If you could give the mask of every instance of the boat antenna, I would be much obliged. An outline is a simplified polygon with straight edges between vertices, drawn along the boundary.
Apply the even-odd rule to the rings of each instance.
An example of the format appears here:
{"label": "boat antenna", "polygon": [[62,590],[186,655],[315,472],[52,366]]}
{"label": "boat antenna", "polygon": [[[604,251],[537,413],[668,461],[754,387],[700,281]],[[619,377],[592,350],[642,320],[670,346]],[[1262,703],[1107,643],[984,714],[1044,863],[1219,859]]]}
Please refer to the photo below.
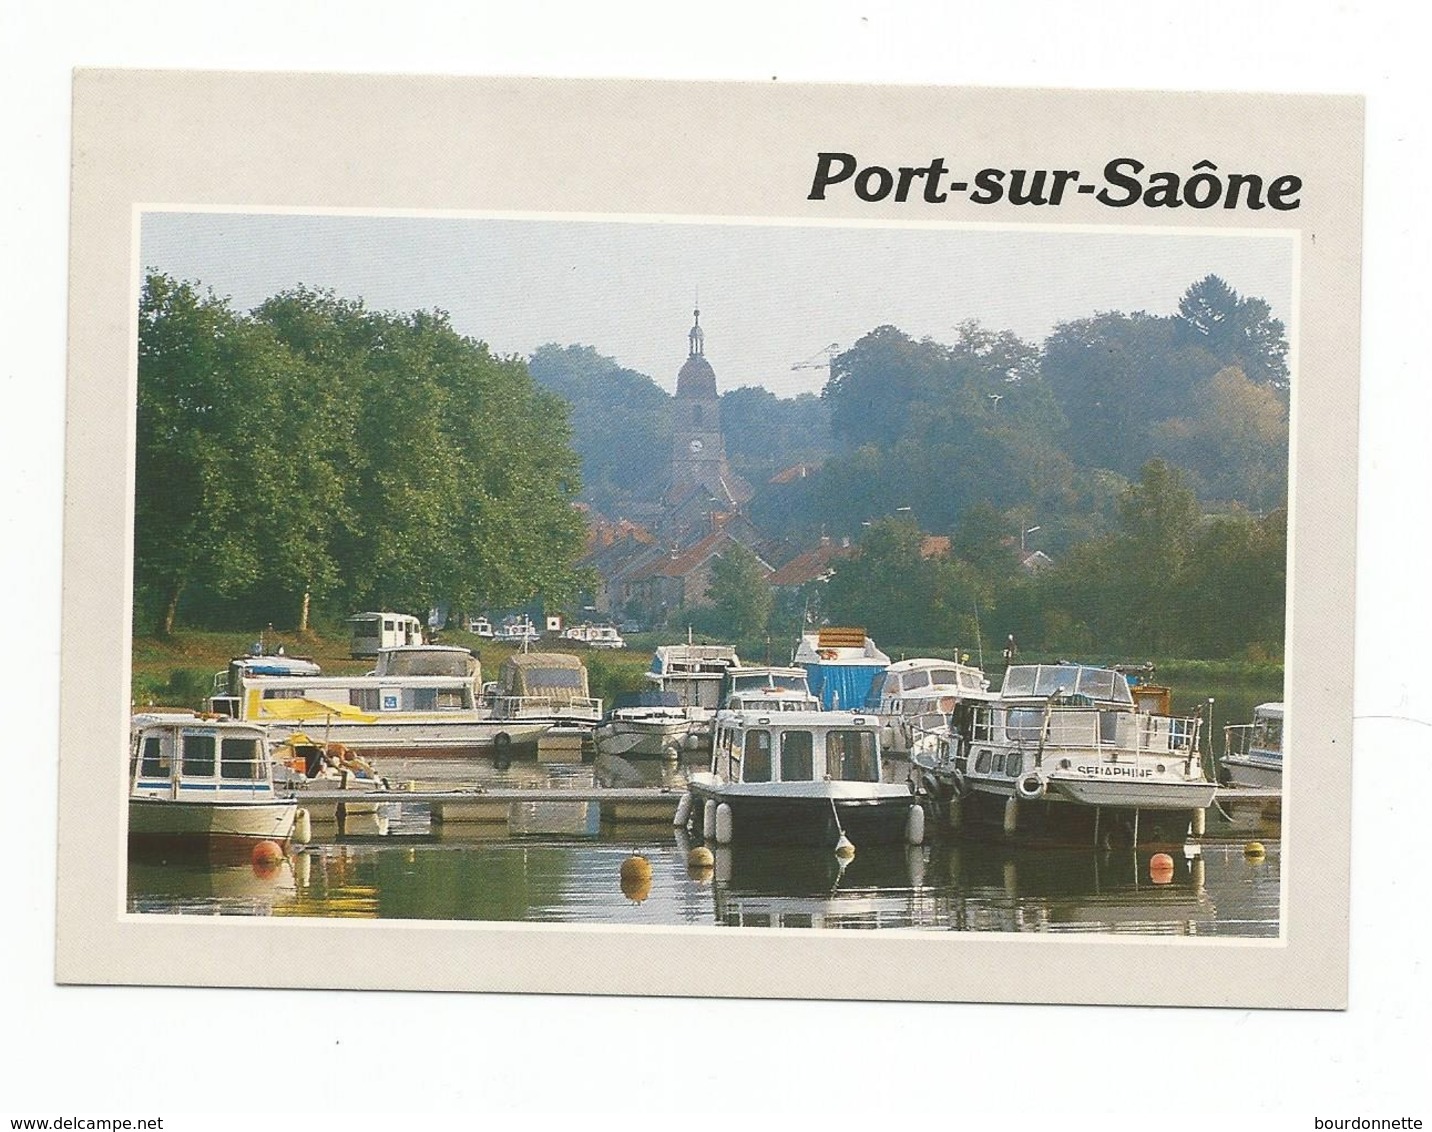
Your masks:
{"label": "boat antenna", "polygon": [[977,654],[979,663],[979,667],[983,670],[984,666],[982,647],[982,638],[980,628],[977,597],[972,596],[972,601],[974,613],[977,647]]}

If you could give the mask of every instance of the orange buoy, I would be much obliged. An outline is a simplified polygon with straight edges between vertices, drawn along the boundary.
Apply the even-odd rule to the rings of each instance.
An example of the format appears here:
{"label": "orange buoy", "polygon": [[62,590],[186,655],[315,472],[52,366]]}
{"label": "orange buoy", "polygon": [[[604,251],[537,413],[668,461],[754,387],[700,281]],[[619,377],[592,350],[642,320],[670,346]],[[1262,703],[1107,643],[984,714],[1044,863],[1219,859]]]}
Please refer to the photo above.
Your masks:
{"label": "orange buoy", "polygon": [[274,841],[264,840],[255,844],[251,852],[251,864],[255,875],[264,878],[271,876],[278,871],[279,865],[284,858],[284,854],[281,846]]}
{"label": "orange buoy", "polygon": [[1161,885],[1170,883],[1174,877],[1175,864],[1173,858],[1167,853],[1157,853],[1152,856],[1149,866],[1150,876],[1153,883]]}
{"label": "orange buoy", "polygon": [[647,858],[638,854],[634,854],[622,861],[620,872],[620,887],[624,896],[636,903],[642,903],[650,894],[652,879],[652,870],[650,862]]}

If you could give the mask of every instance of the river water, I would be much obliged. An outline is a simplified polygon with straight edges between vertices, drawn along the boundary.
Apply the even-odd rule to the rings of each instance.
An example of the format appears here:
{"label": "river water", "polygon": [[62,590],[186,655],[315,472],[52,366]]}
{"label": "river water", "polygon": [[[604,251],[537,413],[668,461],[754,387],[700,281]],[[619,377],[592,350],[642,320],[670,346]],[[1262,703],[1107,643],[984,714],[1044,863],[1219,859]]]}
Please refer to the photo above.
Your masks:
{"label": "river water", "polygon": [[[841,862],[827,849],[740,847],[716,848],[712,867],[691,866],[686,835],[660,822],[623,826],[603,824],[595,804],[564,802],[518,804],[506,824],[433,823],[423,804],[395,802],[380,816],[350,818],[344,829],[316,823],[314,843],[271,867],[188,861],[130,860],[128,910],[139,913],[267,915],[717,927],[845,928],[1270,937],[1279,933],[1281,848],[1275,827],[1234,813],[1235,825],[1212,811],[1205,839],[1173,853],[1173,872],[1151,866],[1151,850],[1038,849],[934,839],[922,847],[859,847],[853,861]],[[657,763],[562,767],[518,762],[507,770],[425,759],[379,767],[393,778],[435,785],[557,786],[601,780],[618,786],[662,780]],[[1179,714],[1215,695],[1219,741],[1223,722],[1249,719],[1253,704],[1280,696],[1278,688],[1203,689],[1175,698]],[[643,856],[650,870],[638,866],[623,879],[623,862]],[[1244,851],[1254,838],[1263,845],[1262,855]]]}

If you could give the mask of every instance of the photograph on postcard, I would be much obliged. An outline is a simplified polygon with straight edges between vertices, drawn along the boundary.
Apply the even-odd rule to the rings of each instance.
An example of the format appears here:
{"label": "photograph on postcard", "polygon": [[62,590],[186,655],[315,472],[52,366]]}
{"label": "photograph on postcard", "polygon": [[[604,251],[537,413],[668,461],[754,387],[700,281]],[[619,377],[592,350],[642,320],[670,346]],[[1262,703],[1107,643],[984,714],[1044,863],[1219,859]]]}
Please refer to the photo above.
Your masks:
{"label": "photograph on postcard", "polygon": [[141,217],[128,901],[132,911],[647,924],[1277,936],[1292,245],[1288,236],[1146,232],[153,211]]}
{"label": "photograph on postcard", "polygon": [[[89,653],[64,645],[59,968],[63,979],[556,991],[1338,1006],[1345,992],[1357,324],[1360,107],[1350,100],[1138,94],[94,73],[78,81],[65,618],[93,629]],[[325,972],[274,967],[265,949],[316,946],[336,929],[362,938],[366,965]],[[113,731],[110,771],[92,756]],[[252,130],[215,130],[240,113]]]}

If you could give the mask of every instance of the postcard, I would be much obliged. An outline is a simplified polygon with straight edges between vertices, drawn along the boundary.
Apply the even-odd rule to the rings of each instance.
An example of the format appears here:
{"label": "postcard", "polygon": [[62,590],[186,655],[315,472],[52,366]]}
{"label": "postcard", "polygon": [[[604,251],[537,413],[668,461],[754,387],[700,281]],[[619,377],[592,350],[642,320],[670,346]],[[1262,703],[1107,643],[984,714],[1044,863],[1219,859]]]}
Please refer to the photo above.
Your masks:
{"label": "postcard", "polygon": [[[1340,1008],[1346,998],[1362,103],[1344,97],[1137,92],[93,71],[75,77],[64,610],[63,650],[57,976],[61,982]],[[290,963],[338,939],[362,948],[363,966]]]}

